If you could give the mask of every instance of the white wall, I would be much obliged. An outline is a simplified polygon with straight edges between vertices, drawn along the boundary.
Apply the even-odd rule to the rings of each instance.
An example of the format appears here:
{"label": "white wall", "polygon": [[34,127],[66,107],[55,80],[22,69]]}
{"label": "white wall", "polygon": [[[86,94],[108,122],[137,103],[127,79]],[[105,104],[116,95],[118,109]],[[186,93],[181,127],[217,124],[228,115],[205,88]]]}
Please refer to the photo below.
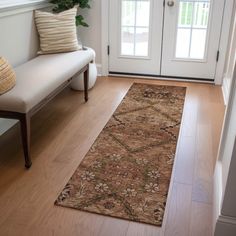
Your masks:
{"label": "white wall", "polygon": [[[33,17],[33,10],[26,12],[16,13],[13,11],[13,15],[9,14],[6,16],[1,16],[0,12],[0,55],[5,57],[15,66],[23,63],[32,58],[36,56],[36,53],[38,49],[38,39]],[[88,28],[84,27],[78,27],[79,35],[84,45],[91,47],[96,51],[97,57],[96,62],[101,65],[101,0],[91,0],[91,9],[80,10],[86,21],[90,25]]]}
{"label": "white wall", "polygon": [[[224,235],[231,236],[236,235],[236,206],[235,202],[236,192],[236,186],[235,182],[236,178],[236,146],[234,150],[235,143],[236,131],[236,67],[234,63],[234,73],[233,73],[228,103],[226,113],[222,137],[217,165],[215,172],[214,179],[214,205],[213,203],[214,211],[214,220],[213,225],[215,232],[215,236],[221,236],[224,231]],[[236,54],[233,52],[233,56]]]}
{"label": "white wall", "polygon": [[81,39],[83,44],[92,48],[95,49],[97,55],[96,58],[96,62],[97,64],[101,64],[101,0],[91,0],[91,9],[85,9],[81,10],[81,14],[85,17],[86,22],[89,24],[89,28],[83,27],[79,27],[79,35]]}
{"label": "white wall", "polygon": [[37,34],[34,23],[33,16],[33,11],[29,11],[31,12],[26,12],[14,15],[6,16],[0,18],[0,55],[8,59],[10,63],[14,66],[16,66],[23,63],[36,56],[36,53],[38,49],[38,39]]}
{"label": "white wall", "polygon": [[214,196],[215,199],[214,204],[214,217],[215,221],[214,222],[215,236],[219,236],[223,235],[232,236],[236,235],[236,206],[235,202],[236,192],[236,186],[235,182],[236,178],[236,149],[235,145],[236,129],[236,65],[235,68],[234,73],[227,111],[222,139],[220,151],[214,178],[215,179]]}
{"label": "white wall", "polygon": [[236,4],[234,0],[231,8],[233,13],[231,21],[231,32],[228,43],[228,50],[225,62],[223,84],[222,89],[226,106],[226,113],[224,125],[218,159],[216,166],[214,177],[213,211],[213,221],[214,235],[219,236],[223,235],[232,236],[236,235],[236,206],[235,202],[236,190],[236,186],[235,182],[236,178],[236,162],[235,160],[236,156],[233,152],[234,145],[236,134],[236,68],[235,64],[236,46],[236,20],[235,16]]}
{"label": "white wall", "polygon": [[222,87],[225,103],[226,104],[228,103],[230,90],[231,85],[232,81],[234,66],[235,62],[236,46],[236,19],[235,14],[236,4],[234,1],[233,6],[233,14],[231,24],[231,31],[230,36],[228,42],[228,48],[227,53],[224,70],[223,81],[223,87]]}
{"label": "white wall", "polygon": [[[235,64],[236,54],[236,17],[235,12],[236,8],[236,4],[234,1],[234,13],[231,24],[231,34],[229,39],[228,48],[227,59],[225,63],[223,87],[223,92],[228,94],[224,94],[226,101],[226,115],[223,134],[222,135],[222,139],[221,146],[219,154],[219,160],[222,165],[222,189],[224,194],[226,186],[230,164],[231,162],[234,140],[236,133],[236,92],[235,94],[236,86],[236,68]],[[236,218],[236,211],[235,216]]]}
{"label": "white wall", "polygon": [[[234,75],[233,80],[234,80],[232,85],[229,103],[227,110],[225,127],[224,128],[224,140],[221,152],[220,160],[222,164],[222,187],[223,195],[221,196],[225,197],[226,189],[228,183],[229,173],[233,163],[232,156],[233,158],[233,151],[236,134],[236,85],[235,81],[236,77],[236,66],[235,68]],[[233,212],[227,211],[227,215],[231,217],[235,217],[236,219],[236,208],[232,206],[231,210]],[[223,208],[222,211],[223,216],[226,213]],[[236,179],[236,172],[234,169],[235,177],[235,181]],[[236,206],[235,202],[233,206]]]}

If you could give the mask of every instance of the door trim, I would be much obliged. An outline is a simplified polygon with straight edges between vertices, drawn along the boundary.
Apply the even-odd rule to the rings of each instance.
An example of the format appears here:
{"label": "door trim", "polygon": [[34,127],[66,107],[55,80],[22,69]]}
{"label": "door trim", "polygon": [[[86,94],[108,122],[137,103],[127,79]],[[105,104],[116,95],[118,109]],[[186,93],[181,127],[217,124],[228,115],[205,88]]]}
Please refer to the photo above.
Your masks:
{"label": "door trim", "polygon": [[224,84],[223,83],[224,74],[224,70],[226,59],[228,52],[228,46],[230,34],[231,33],[230,31],[233,19],[234,1],[235,0],[226,0],[225,3],[224,9],[223,18],[221,29],[221,33],[219,45],[220,56],[217,64],[215,76],[215,84],[220,85]]}
{"label": "door trim", "polygon": [[[223,20],[221,28],[221,33],[219,45],[220,56],[216,68],[214,83],[218,85],[222,85],[223,79],[225,61],[227,56],[228,43],[228,39],[230,34],[230,29],[233,13],[233,1],[235,0],[225,0],[225,4],[223,16]],[[109,8],[110,0],[101,0],[101,37],[102,59],[102,75],[104,76],[108,76],[109,72],[109,57],[107,53],[107,47],[109,44]]]}
{"label": "door trim", "polygon": [[102,66],[102,76],[108,76],[109,70],[109,57],[108,53],[109,39],[109,10],[110,0],[101,0],[101,40],[101,45],[102,53],[101,51],[102,56],[101,60]]}

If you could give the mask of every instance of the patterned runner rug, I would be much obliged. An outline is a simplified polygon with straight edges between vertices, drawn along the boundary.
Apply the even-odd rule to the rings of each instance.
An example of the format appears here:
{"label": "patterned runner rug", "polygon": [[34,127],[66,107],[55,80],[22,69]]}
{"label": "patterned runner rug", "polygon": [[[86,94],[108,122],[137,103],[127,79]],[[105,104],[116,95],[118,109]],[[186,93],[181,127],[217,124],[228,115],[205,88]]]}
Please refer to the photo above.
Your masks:
{"label": "patterned runner rug", "polygon": [[186,88],[182,87],[150,85],[146,84],[134,83],[121,103],[102,131],[58,198],[54,204],[100,214],[161,226],[163,219],[176,148],[185,98]]}

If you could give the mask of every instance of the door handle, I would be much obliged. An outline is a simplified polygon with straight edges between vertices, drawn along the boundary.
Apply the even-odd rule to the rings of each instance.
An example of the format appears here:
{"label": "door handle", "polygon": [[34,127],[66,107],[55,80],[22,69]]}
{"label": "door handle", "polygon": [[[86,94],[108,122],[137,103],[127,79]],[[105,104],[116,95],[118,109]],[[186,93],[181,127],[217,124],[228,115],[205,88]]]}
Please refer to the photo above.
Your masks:
{"label": "door handle", "polygon": [[170,7],[173,7],[175,3],[173,0],[171,1],[167,1],[167,5]]}

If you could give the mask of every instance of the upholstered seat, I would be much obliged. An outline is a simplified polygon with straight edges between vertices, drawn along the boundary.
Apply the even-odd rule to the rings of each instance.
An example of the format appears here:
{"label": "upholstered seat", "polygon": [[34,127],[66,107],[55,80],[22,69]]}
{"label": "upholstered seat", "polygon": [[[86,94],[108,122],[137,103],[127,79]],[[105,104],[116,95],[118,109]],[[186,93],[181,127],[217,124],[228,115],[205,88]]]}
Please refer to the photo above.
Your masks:
{"label": "upholstered seat", "polygon": [[15,69],[16,75],[16,85],[13,89],[6,93],[0,96],[0,110],[5,111],[17,112],[22,113],[27,113],[34,107],[38,104],[58,87],[70,78],[74,76],[80,69],[84,67],[91,62],[94,58],[94,51],[90,49],[67,53],[53,54],[39,56],[32,60],[20,66]]}

